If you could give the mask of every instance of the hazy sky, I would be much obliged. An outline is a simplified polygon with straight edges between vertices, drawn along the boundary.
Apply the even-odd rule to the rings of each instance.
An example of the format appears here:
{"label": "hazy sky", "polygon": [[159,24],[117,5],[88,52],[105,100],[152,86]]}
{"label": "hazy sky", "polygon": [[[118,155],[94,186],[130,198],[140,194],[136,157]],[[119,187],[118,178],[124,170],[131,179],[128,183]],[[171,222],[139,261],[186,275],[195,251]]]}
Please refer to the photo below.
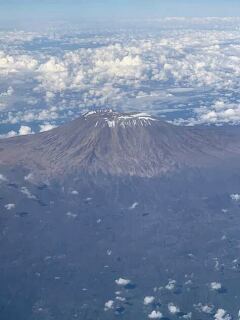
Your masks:
{"label": "hazy sky", "polygon": [[132,18],[145,17],[170,16],[240,16],[240,0],[0,0],[0,18],[2,21],[28,19],[64,19],[69,20],[82,17],[87,18],[96,18],[121,17],[121,18],[128,17]]}

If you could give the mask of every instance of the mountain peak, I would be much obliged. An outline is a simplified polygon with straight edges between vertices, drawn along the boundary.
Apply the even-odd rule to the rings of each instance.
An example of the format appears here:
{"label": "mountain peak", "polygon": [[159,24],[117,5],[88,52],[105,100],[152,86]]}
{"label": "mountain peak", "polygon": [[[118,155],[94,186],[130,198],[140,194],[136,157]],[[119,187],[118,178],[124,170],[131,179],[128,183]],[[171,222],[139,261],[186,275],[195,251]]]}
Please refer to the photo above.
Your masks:
{"label": "mountain peak", "polygon": [[146,113],[139,113],[135,112],[131,113],[122,113],[116,112],[111,109],[105,109],[107,110],[102,110],[92,111],[88,112],[83,115],[85,119],[92,118],[96,120],[96,127],[100,124],[104,124],[108,126],[109,128],[113,128],[117,126],[125,127],[128,126],[147,126],[151,125],[154,121],[159,121],[159,119],[155,118],[150,115]]}
{"label": "mountain peak", "polygon": [[0,141],[0,167],[6,167],[10,168],[21,167],[34,175],[38,179],[62,179],[69,175],[77,175],[86,174],[95,175],[99,173],[111,176],[157,177],[188,167],[198,167],[213,164],[217,161],[224,160],[231,157],[239,156],[240,150],[239,136],[240,136],[239,128],[235,128],[230,133],[223,128],[191,127],[176,126],[144,113],[120,113],[110,110],[92,111],[69,123],[44,133],[7,139]]}

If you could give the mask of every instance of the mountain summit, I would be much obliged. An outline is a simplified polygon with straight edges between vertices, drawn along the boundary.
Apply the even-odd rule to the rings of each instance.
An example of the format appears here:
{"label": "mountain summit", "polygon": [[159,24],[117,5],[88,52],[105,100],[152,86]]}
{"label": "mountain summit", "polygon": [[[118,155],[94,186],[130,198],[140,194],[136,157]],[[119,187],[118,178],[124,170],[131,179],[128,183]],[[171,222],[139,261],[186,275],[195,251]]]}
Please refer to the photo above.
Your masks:
{"label": "mountain summit", "polygon": [[94,174],[102,173],[113,176],[126,176],[155,177],[187,167],[197,167],[213,164],[217,161],[233,158],[240,153],[240,144],[239,140],[240,132],[239,128],[195,127],[176,126],[144,113],[119,113],[109,110],[88,112],[76,120],[47,132],[37,134],[6,139],[0,141],[0,167],[21,167],[34,174],[35,177],[54,178],[62,177],[69,174],[79,174],[83,173]]}

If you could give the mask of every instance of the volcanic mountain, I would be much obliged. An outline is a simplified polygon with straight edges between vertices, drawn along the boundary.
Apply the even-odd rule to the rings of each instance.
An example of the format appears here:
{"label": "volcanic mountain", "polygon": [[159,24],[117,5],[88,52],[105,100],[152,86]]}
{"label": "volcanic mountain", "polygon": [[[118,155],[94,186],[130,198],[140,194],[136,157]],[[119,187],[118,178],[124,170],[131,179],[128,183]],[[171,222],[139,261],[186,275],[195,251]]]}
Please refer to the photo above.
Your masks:
{"label": "volcanic mountain", "polygon": [[185,127],[173,125],[143,113],[119,113],[108,110],[90,112],[67,124],[47,132],[37,134],[6,139],[0,141],[0,166],[9,168],[20,167],[32,173],[36,180],[50,178],[61,178],[73,174],[87,173],[93,175],[100,173],[107,175],[118,176],[157,177],[167,173],[173,172],[182,168],[214,165],[220,161],[224,161],[238,157],[240,153],[240,128]]}
{"label": "volcanic mountain", "polygon": [[119,113],[108,111],[99,111],[88,113],[73,121],[48,132],[0,140],[0,320],[59,320],[74,319],[78,320],[149,319],[239,319],[239,253],[240,150],[240,128],[236,126],[209,127],[203,126],[193,127],[175,126],[159,119],[142,113]]}

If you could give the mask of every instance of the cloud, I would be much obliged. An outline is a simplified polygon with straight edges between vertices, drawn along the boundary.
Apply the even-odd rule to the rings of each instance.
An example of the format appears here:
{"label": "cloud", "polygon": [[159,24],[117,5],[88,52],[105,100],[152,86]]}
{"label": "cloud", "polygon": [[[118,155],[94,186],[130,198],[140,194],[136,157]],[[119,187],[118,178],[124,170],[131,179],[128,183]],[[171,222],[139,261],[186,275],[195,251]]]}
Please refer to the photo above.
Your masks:
{"label": "cloud", "polygon": [[[32,131],[31,127],[25,125],[21,125],[23,126],[20,126],[19,131],[17,132],[13,130],[12,130],[5,134],[1,134],[0,137],[0,139],[7,138],[9,138],[17,136],[25,135],[34,134],[34,131]],[[47,128],[49,128],[48,126]],[[44,126],[43,127],[44,129]]]}
{"label": "cloud", "polygon": [[128,285],[131,281],[128,279],[120,278],[115,280],[116,284],[120,286],[124,286]]}
{"label": "cloud", "polygon": [[32,194],[28,188],[26,187],[21,187],[21,190],[20,190],[22,194],[23,194],[29,199],[36,199],[36,196]]}
{"label": "cloud", "polygon": [[7,90],[1,93],[0,94],[0,98],[7,97],[9,97],[13,95],[14,91],[14,89],[10,86]]}
{"label": "cloud", "polygon": [[113,309],[114,303],[114,301],[112,300],[110,300],[106,302],[104,308],[105,311],[107,311],[111,309]]}
{"label": "cloud", "polygon": [[151,296],[146,296],[144,299],[143,303],[145,304],[143,305],[148,305],[153,303],[155,299],[155,297]]}
{"label": "cloud", "polygon": [[218,291],[222,289],[222,287],[221,283],[217,282],[213,282],[210,284],[210,288],[213,290]]}
{"label": "cloud", "polygon": [[236,201],[240,201],[240,194],[231,194],[230,196],[232,200]]}
{"label": "cloud", "polygon": [[[240,119],[240,111],[238,98],[240,70],[240,44],[238,31],[230,27],[239,20],[233,19],[208,19],[164,19],[155,21],[172,27],[170,32],[167,28],[160,34],[153,29],[151,36],[144,33],[136,32],[127,36],[119,31],[114,32],[103,39],[102,34],[86,34],[86,38],[82,39],[75,32],[55,33],[59,44],[57,49],[52,47],[52,35],[19,32],[5,33],[0,33],[0,74],[4,80],[4,87],[8,86],[13,88],[14,92],[10,99],[6,99],[5,93],[9,90],[4,91],[0,106],[5,112],[0,121],[8,124],[32,122],[48,122],[71,118],[87,109],[110,106],[122,110],[136,109],[149,110],[153,112],[171,112],[173,104],[180,112],[184,107],[192,111],[193,116],[181,121],[191,125],[205,123],[238,123]],[[36,46],[36,40],[44,37],[44,47],[43,51],[41,41]],[[30,50],[26,44],[30,45],[32,40],[36,50]],[[185,25],[186,28],[177,29],[176,24]],[[194,29],[186,27],[193,23]],[[64,43],[65,50],[60,46]],[[72,49],[73,44],[76,48]]]}
{"label": "cloud", "polygon": [[218,309],[214,316],[214,319],[217,320],[230,320],[233,318],[223,309]]}
{"label": "cloud", "polygon": [[36,69],[38,63],[35,59],[28,55],[10,55],[4,52],[5,51],[0,51],[0,75],[2,76],[6,76],[17,73],[24,72],[37,70]]}
{"label": "cloud", "polygon": [[78,195],[80,193],[76,190],[74,190],[70,192],[72,193],[70,194],[74,195]]}
{"label": "cloud", "polygon": [[176,280],[174,280],[170,279],[168,283],[165,287],[167,290],[174,290],[174,289],[176,285]]}
{"label": "cloud", "polygon": [[168,309],[171,314],[176,314],[180,312],[180,310],[177,306],[172,303],[169,303],[168,305]]}
{"label": "cloud", "polygon": [[7,210],[11,210],[15,208],[15,204],[11,203],[7,204],[4,206]]}
{"label": "cloud", "polygon": [[224,100],[216,100],[212,105],[208,106],[202,106],[195,110],[196,117],[191,119],[189,119],[189,123],[193,125],[198,124],[205,124],[203,123],[212,124],[220,124],[227,123],[238,124],[240,120],[240,104],[238,103],[232,103],[226,100],[226,99]]}
{"label": "cloud", "polygon": [[24,180],[26,181],[30,181],[33,180],[34,177],[32,173],[27,174],[25,177],[24,175]]}
{"label": "cloud", "polygon": [[54,125],[49,123],[45,123],[39,126],[40,128],[40,132],[43,132],[51,130],[57,127],[55,126],[57,125]]}
{"label": "cloud", "polygon": [[0,182],[6,182],[7,180],[7,179],[4,175],[0,173]]}
{"label": "cloud", "polygon": [[212,314],[213,310],[214,310],[214,306],[212,305],[207,304],[205,305],[201,303],[197,303],[199,304],[193,306],[200,312],[202,312],[208,314]]}
{"label": "cloud", "polygon": [[119,301],[124,302],[126,301],[126,298],[118,296],[115,298],[115,299]]}
{"label": "cloud", "polygon": [[0,137],[0,139],[6,138],[10,138],[16,136],[17,134],[17,132],[16,132],[12,130],[10,131],[9,132],[5,134],[1,134]]}
{"label": "cloud", "polygon": [[33,133],[31,128],[28,126],[22,125],[19,130],[19,133],[17,134],[21,135],[25,135],[32,134]]}
{"label": "cloud", "polygon": [[148,316],[149,319],[161,319],[162,317],[162,313],[159,311],[157,311],[153,310]]}
{"label": "cloud", "polygon": [[134,209],[138,206],[138,202],[134,202],[129,208],[129,210],[133,210]]}

